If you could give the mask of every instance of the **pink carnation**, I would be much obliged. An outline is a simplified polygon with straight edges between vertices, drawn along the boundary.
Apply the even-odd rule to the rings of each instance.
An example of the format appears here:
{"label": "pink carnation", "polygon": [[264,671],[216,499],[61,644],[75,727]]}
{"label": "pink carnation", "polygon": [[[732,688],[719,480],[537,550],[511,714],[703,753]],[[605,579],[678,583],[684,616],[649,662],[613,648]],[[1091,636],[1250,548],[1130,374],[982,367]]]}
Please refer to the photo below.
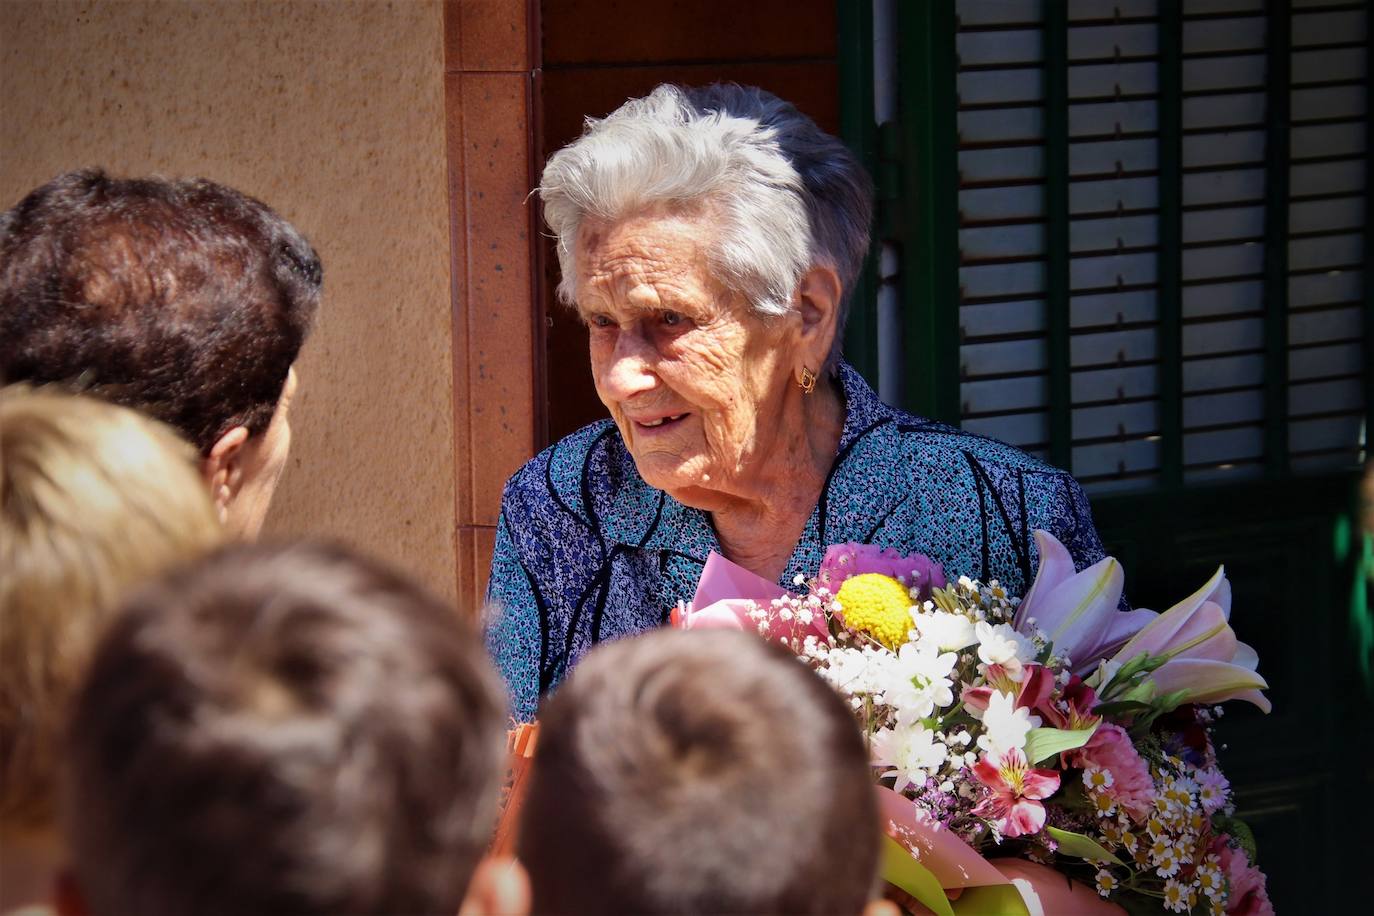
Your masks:
{"label": "pink carnation", "polygon": [[1105,792],[1131,816],[1140,822],[1149,815],[1155,796],[1154,787],[1148,766],[1135,749],[1128,734],[1118,725],[1102,721],[1086,745],[1075,753],[1074,765],[1083,768],[1094,766],[1111,772],[1112,784]]}
{"label": "pink carnation", "polygon": [[818,582],[833,594],[837,593],[842,583],[851,576],[869,573],[876,573],[901,579],[910,587],[920,587],[923,598],[928,596],[932,588],[943,588],[947,583],[942,567],[938,563],[919,553],[902,555],[895,549],[851,542],[833,545],[827,549],[819,571]]}
{"label": "pink carnation", "polygon": [[1274,916],[1274,910],[1267,894],[1265,875],[1251,864],[1244,849],[1231,845],[1230,837],[1223,834],[1214,840],[1211,850],[1219,856],[1220,864],[1228,879],[1230,888],[1226,909],[1227,916]]}

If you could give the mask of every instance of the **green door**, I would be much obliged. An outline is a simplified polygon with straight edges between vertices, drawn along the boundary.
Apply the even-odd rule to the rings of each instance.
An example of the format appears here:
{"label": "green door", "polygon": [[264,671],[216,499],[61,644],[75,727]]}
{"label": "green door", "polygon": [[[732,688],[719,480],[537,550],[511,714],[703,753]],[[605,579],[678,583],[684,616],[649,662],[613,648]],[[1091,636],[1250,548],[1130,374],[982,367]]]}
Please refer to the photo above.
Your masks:
{"label": "green door", "polygon": [[[1240,810],[1253,829],[1279,912],[1339,912],[1364,900],[1361,865],[1374,848],[1353,810],[1374,791],[1368,609],[1356,523],[1356,489],[1374,397],[1368,365],[1374,339],[1368,236],[1371,202],[1370,5],[1362,2],[959,0],[839,3],[846,131],[879,180],[879,247],[846,345],[856,364],[903,407],[1011,442],[1073,472],[1088,489],[1107,549],[1124,563],[1130,602],[1161,610],[1192,591],[1224,562],[1234,588],[1234,626],[1258,651],[1274,705],[1270,716],[1234,703],[1218,729]],[[879,304],[883,289],[896,290],[896,312]]]}

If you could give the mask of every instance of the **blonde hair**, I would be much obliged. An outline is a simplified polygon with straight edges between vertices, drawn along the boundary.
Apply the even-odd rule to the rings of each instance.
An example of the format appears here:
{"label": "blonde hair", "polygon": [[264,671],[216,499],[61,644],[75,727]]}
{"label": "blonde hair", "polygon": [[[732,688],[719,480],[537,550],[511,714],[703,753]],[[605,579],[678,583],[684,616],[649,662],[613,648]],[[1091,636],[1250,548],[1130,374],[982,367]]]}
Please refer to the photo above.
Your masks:
{"label": "blonde hair", "polygon": [[54,824],[57,762],[70,699],[107,617],[127,588],[182,562],[192,559],[226,538],[197,467],[197,452],[169,428],[130,409],[91,399],[21,386],[0,389],[0,824],[41,829]]}

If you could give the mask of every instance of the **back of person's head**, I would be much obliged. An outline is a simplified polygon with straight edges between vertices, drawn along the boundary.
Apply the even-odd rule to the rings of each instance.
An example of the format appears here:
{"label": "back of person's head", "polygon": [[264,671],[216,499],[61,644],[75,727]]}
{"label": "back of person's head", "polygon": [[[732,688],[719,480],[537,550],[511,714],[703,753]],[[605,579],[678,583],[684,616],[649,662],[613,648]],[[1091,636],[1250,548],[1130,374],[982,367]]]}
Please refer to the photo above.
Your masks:
{"label": "back of person's head", "polygon": [[479,640],[451,609],[390,570],[336,546],[232,546],[141,591],[126,604],[100,646],[76,702],[69,739],[66,827],[73,877],[87,911],[94,914],[389,913],[455,913],[490,835],[501,785],[506,715],[502,688]]}
{"label": "back of person's head", "polygon": [[266,430],[317,309],[323,272],[316,252],[295,228],[260,201],[208,180],[118,179],[94,169],[66,173],[33,191],[0,218],[0,374],[0,382],[60,383],[148,413],[176,428],[205,455],[227,431],[242,425],[252,436]]}
{"label": "back of person's head", "polygon": [[18,386],[0,389],[0,823],[9,833],[55,829],[55,777],[70,699],[100,632],[126,589],[210,550],[225,537],[197,471],[195,450],[169,428],[134,411],[87,398]]}
{"label": "back of person's head", "polygon": [[589,654],[546,706],[521,825],[520,857],[531,875],[535,913],[861,913],[876,884],[880,834],[866,750],[857,726],[839,696],[798,661],[755,635],[737,632],[662,630],[605,645]]}

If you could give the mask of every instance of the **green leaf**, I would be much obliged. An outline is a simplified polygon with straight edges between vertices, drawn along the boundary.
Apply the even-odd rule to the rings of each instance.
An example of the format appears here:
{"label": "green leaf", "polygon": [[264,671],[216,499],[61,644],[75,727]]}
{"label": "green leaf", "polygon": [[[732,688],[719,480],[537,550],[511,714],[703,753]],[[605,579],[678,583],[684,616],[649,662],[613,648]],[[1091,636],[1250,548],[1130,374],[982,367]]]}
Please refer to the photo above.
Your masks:
{"label": "green leaf", "polygon": [[937,608],[948,613],[961,614],[963,610],[956,594],[952,589],[933,589],[932,594],[932,599]]}
{"label": "green leaf", "polygon": [[1221,814],[1217,814],[1212,817],[1213,827],[1219,832],[1227,834],[1238,843],[1245,852],[1252,866],[1257,863],[1257,849],[1253,833],[1246,822],[1236,817],[1229,817]]}
{"label": "green leaf", "polygon": [[1027,761],[1033,765],[1061,753],[1081,747],[1092,737],[1097,725],[1085,729],[1069,730],[1050,728],[1033,728],[1027,733],[1024,751]]}
{"label": "green leaf", "polygon": [[1125,867],[1124,863],[1093,839],[1085,835],[1053,827],[1048,825],[1045,830],[1058,844],[1058,852],[1091,861],[1104,861]]}
{"label": "green leaf", "polygon": [[1118,670],[1112,681],[1127,680],[1142,672],[1148,673],[1160,667],[1168,660],[1164,657],[1152,655],[1148,653],[1141,653],[1128,661]]}
{"label": "green leaf", "polygon": [[1163,665],[1168,660],[1161,656],[1152,656],[1147,653],[1141,653],[1125,663],[1110,679],[1107,684],[1096,688],[1099,697],[1105,700],[1128,699],[1136,699],[1145,700],[1150,699],[1148,695],[1140,696],[1140,689],[1146,675]]}
{"label": "green leaf", "polygon": [[1095,814],[1095,805],[1087,796],[1080,780],[1073,780],[1066,783],[1061,782],[1062,789],[1055,797],[1055,802],[1058,806],[1070,811]]}
{"label": "green leaf", "polygon": [[1093,713],[1097,715],[1114,716],[1148,710],[1151,708],[1151,703],[1136,700],[1122,700],[1118,701],[1100,704],[1094,708]]}
{"label": "green leaf", "polygon": [[954,912],[939,882],[931,872],[918,862],[908,850],[890,836],[883,835],[883,879],[903,890],[939,916],[954,916]]}
{"label": "green leaf", "polygon": [[1185,688],[1162,695],[1155,698],[1152,703],[1158,707],[1161,714],[1170,712],[1186,701],[1191,691]]}
{"label": "green leaf", "polygon": [[1004,885],[982,886],[966,888],[952,906],[956,916],[1030,916],[1030,912],[1017,888],[1009,883]]}
{"label": "green leaf", "polygon": [[1131,726],[1130,733],[1134,738],[1138,738],[1148,733],[1154,722],[1159,716],[1172,711],[1186,700],[1189,690],[1186,688],[1156,697],[1150,703],[1150,710],[1142,715],[1136,717]]}
{"label": "green leaf", "polygon": [[1124,701],[1143,702],[1148,704],[1155,697],[1155,683],[1147,678],[1137,683],[1129,689],[1123,692],[1119,698]]}

